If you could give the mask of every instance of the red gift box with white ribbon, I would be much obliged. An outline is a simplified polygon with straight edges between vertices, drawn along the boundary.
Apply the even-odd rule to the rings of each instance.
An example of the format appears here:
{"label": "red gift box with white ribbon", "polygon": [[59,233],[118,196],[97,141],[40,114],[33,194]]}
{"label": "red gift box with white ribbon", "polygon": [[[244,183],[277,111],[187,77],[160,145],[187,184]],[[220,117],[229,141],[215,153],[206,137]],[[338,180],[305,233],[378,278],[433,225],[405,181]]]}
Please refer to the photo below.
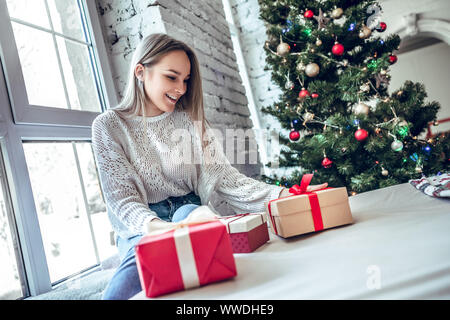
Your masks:
{"label": "red gift box with white ribbon", "polygon": [[160,233],[145,235],[135,247],[137,265],[142,287],[147,297],[155,297],[172,292],[188,289],[231,278],[237,275],[236,267],[229,235],[224,224],[218,221],[216,216],[213,221],[181,223],[175,224],[175,229]]}
{"label": "red gift box with white ribbon", "polygon": [[232,245],[233,251],[235,253],[249,253],[254,251],[269,240],[268,228],[265,213],[246,213],[220,218],[219,220],[226,225]]}

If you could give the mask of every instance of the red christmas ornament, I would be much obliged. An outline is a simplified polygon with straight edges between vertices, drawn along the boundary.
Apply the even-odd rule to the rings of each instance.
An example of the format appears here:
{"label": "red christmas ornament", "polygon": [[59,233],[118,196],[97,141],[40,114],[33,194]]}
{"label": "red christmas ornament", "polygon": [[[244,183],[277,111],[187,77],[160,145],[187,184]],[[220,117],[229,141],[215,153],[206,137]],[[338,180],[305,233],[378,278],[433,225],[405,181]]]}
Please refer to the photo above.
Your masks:
{"label": "red christmas ornament", "polygon": [[392,64],[396,63],[398,59],[396,55],[390,55],[389,58],[389,62]]}
{"label": "red christmas ornament", "polygon": [[362,141],[366,139],[368,136],[368,132],[366,130],[362,129],[358,129],[355,133],[354,135],[355,137],[358,141]]}
{"label": "red christmas ornament", "polygon": [[344,51],[344,46],[341,44],[337,42],[335,42],[334,46],[332,48],[332,53],[335,55],[339,56],[343,55]]}
{"label": "red christmas ornament", "polygon": [[385,31],[387,27],[386,23],[382,22],[380,22],[378,26],[377,25],[376,30],[379,32],[383,32]]}
{"label": "red christmas ornament", "polygon": [[294,129],[292,129],[289,135],[289,137],[291,141],[295,141],[299,140],[300,136],[300,133]]}
{"label": "red christmas ornament", "polygon": [[317,98],[320,96],[316,93],[312,93],[311,96],[313,98]]}
{"label": "red christmas ornament", "polygon": [[324,158],[322,161],[322,166],[325,168],[330,168],[332,166],[333,160],[332,162],[329,158],[325,157]]}
{"label": "red christmas ornament", "polygon": [[304,89],[306,88],[301,88],[303,89],[299,92],[299,97],[303,99],[309,96],[309,94],[308,90]]}
{"label": "red christmas ornament", "polygon": [[313,18],[314,14],[312,10],[306,10],[304,13],[304,17],[308,19],[309,19]]}

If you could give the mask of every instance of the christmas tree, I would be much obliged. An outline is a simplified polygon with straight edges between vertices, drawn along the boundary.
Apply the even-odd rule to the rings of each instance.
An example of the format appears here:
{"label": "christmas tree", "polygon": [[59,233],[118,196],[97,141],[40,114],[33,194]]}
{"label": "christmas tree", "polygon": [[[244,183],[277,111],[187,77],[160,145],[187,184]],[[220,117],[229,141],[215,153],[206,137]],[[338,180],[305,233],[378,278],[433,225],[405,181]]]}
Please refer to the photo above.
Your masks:
{"label": "christmas tree", "polygon": [[350,194],[367,191],[405,182],[426,175],[435,175],[449,170],[450,144],[448,134],[444,133],[429,139],[422,137],[429,123],[434,121],[436,126],[436,114],[440,107],[438,102],[425,103],[426,93],[423,84],[406,81],[402,87],[389,94],[388,90],[390,65],[397,63],[396,51],[401,43],[398,35],[383,36],[388,26],[379,19],[380,5],[374,1],[345,1],[259,0],[261,18],[266,22],[268,39],[265,44],[267,70],[271,70],[273,80],[283,91],[276,103],[262,108],[262,112],[276,117],[283,128],[290,130],[289,138],[280,133],[281,152],[279,166],[295,168],[290,177],[263,176],[266,182],[288,187],[300,182],[302,174],[314,172],[314,183],[328,182],[331,187],[345,186]]}

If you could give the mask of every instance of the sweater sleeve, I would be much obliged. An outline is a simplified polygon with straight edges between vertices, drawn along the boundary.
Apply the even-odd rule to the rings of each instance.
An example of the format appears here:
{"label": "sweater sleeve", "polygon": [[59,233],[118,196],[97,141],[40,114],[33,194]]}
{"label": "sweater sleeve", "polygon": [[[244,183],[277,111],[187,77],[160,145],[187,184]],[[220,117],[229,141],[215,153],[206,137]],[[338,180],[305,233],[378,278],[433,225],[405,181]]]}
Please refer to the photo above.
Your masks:
{"label": "sweater sleeve", "polygon": [[98,169],[100,180],[102,187],[111,222],[116,230],[121,230],[118,235],[126,238],[132,235],[146,233],[146,228],[147,222],[155,218],[158,218],[156,213],[149,209],[147,202],[147,195],[143,184],[138,174],[129,161],[115,134],[113,126],[103,118],[97,117],[92,124],[92,145]]}
{"label": "sweater sleeve", "polygon": [[205,181],[215,186],[215,190],[219,196],[225,200],[236,213],[261,212],[265,210],[264,203],[271,200],[279,198],[280,193],[284,188],[268,184],[251,178],[241,173],[234,167],[230,163],[223,151],[222,145],[210,129],[208,129],[205,138],[207,142],[207,146],[203,155],[202,173],[206,176]]}

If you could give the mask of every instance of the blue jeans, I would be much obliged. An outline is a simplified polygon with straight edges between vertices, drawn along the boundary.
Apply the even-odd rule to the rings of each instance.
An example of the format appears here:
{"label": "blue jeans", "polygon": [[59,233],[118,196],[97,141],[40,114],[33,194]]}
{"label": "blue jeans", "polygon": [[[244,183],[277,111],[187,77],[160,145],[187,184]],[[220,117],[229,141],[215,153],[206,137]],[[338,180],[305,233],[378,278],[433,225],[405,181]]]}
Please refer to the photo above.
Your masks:
{"label": "blue jeans", "polygon": [[[130,298],[142,290],[136,263],[135,250],[135,246],[143,236],[139,235],[128,239],[124,239],[117,237],[117,245],[121,262],[118,268],[109,283],[103,294],[102,299],[107,300],[125,300]],[[176,197],[171,197],[155,204],[149,204],[149,208],[153,211],[157,213],[158,217],[169,222],[177,222],[182,220],[188,216],[194,209],[201,205],[200,198],[192,192],[184,196]]]}

